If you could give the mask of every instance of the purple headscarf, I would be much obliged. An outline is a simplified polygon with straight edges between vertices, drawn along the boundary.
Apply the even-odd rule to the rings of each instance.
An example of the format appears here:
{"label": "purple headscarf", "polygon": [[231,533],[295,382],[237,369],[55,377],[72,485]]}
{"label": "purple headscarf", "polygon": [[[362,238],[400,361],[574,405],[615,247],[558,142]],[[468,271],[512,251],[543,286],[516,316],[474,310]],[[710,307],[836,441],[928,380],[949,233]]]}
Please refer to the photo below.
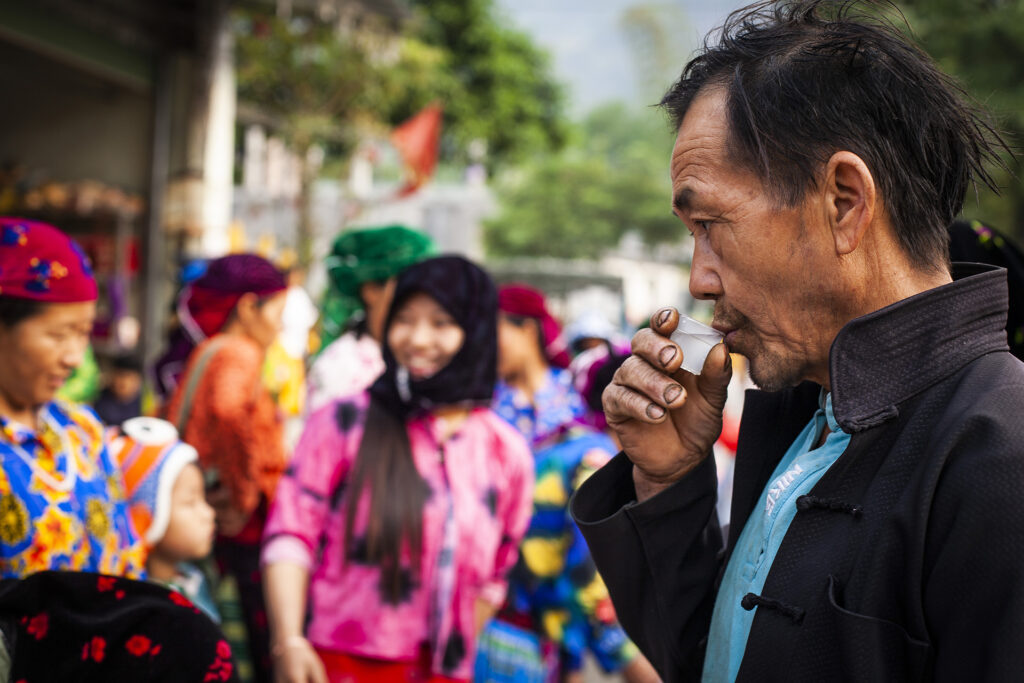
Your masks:
{"label": "purple headscarf", "polygon": [[218,333],[230,317],[243,294],[252,293],[262,298],[286,290],[287,284],[284,276],[269,260],[254,254],[234,254],[212,260],[203,276],[184,288],[179,296],[177,309],[180,326],[172,332],[168,341],[168,349],[155,365],[154,369],[157,391],[163,396],[168,396],[177,384],[191,351],[205,339]]}

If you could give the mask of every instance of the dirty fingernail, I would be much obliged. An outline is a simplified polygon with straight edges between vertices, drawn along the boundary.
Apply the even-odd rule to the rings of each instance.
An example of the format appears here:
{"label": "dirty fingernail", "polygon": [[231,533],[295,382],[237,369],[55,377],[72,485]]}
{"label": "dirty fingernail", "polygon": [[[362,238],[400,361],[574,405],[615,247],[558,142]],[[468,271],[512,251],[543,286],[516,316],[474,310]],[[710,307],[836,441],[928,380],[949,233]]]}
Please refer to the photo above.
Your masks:
{"label": "dirty fingernail", "polygon": [[671,403],[677,399],[682,392],[682,387],[678,385],[671,385],[665,389],[663,395],[666,403]]}
{"label": "dirty fingernail", "polygon": [[666,346],[659,354],[659,359],[663,366],[667,366],[674,358],[676,353],[676,348],[672,346]]}
{"label": "dirty fingernail", "polygon": [[651,404],[647,407],[646,412],[647,416],[652,419],[658,419],[662,417],[665,413],[664,409],[659,406],[655,404]]}

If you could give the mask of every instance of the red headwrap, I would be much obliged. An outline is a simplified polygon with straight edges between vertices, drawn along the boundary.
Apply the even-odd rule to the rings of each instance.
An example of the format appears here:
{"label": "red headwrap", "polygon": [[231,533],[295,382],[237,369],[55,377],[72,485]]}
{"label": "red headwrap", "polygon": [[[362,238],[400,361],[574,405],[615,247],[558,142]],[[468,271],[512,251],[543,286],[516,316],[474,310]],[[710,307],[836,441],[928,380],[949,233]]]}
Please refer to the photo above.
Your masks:
{"label": "red headwrap", "polygon": [[60,230],[48,224],[11,217],[0,217],[0,295],[53,303],[73,303],[97,300],[98,290],[88,259],[78,245]]}
{"label": "red headwrap", "polygon": [[234,254],[211,261],[204,275],[183,291],[179,300],[178,313],[182,324],[194,342],[198,343],[204,339],[219,332],[244,294],[251,293],[261,298],[284,290],[288,287],[284,277],[268,260],[253,254]]}
{"label": "red headwrap", "polygon": [[528,286],[520,284],[510,284],[500,288],[498,298],[498,307],[500,311],[514,316],[533,318],[539,321],[545,346],[543,351],[550,364],[559,368],[568,368],[570,361],[566,343],[561,334],[561,326],[547,309],[544,295],[539,291]]}

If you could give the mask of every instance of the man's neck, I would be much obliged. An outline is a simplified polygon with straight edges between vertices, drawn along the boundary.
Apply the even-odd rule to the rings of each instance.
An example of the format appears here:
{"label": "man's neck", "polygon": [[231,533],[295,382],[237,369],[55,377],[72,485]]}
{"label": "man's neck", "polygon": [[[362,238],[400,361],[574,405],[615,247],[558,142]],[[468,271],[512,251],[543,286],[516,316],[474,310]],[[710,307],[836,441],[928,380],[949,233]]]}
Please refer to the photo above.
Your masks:
{"label": "man's neck", "polygon": [[948,272],[943,271],[927,273],[914,269],[901,270],[898,266],[891,271],[879,269],[876,277],[866,278],[871,282],[864,287],[861,296],[855,298],[856,303],[850,307],[846,315],[838,323],[828,343],[822,345],[825,355],[814,371],[804,377],[822,385],[826,391],[831,391],[831,378],[829,372],[829,356],[832,344],[843,326],[850,321],[882,309],[903,300],[924,292],[951,283],[952,279]]}

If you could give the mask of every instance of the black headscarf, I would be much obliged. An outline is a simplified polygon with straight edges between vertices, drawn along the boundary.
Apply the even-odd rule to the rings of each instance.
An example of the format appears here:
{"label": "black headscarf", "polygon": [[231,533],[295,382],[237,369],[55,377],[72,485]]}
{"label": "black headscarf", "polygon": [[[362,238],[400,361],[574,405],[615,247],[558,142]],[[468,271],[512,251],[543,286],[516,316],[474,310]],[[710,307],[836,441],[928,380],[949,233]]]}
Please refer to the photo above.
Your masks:
{"label": "black headscarf", "polygon": [[490,277],[478,266],[459,256],[441,256],[409,266],[398,278],[392,303],[385,323],[383,337],[385,341],[395,313],[415,293],[424,293],[432,297],[453,317],[464,333],[463,344],[450,363],[434,375],[422,380],[412,380],[399,366],[387,343],[383,344],[383,355],[386,366],[384,373],[370,388],[370,394],[390,412],[403,418],[411,414],[427,412],[439,406],[456,404],[473,405],[490,405],[496,380],[497,358],[497,291]]}

